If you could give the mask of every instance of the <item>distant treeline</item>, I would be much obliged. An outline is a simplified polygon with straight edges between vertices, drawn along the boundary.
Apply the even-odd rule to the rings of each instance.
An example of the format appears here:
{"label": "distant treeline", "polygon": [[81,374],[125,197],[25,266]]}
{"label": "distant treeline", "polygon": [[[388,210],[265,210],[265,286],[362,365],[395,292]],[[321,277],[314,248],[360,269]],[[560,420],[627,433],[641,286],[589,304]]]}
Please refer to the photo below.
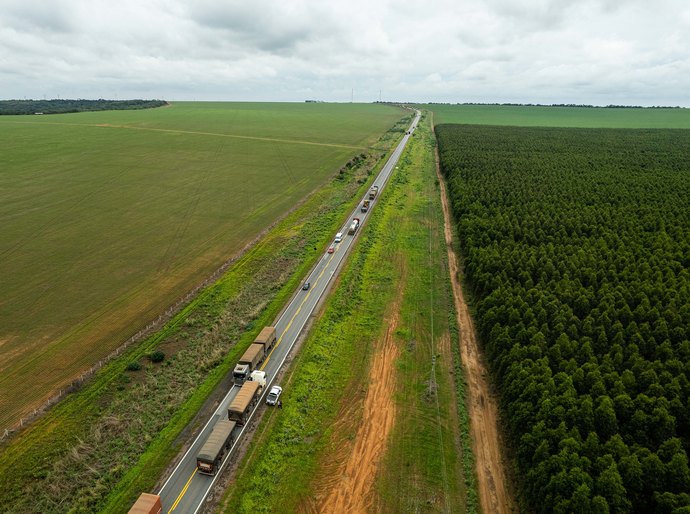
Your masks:
{"label": "distant treeline", "polygon": [[71,113],[89,111],[146,109],[167,105],[167,102],[162,100],[143,100],[139,99],[131,100],[107,100],[101,99],[95,100],[73,99],[53,99],[51,100],[0,100],[0,115],[48,114]]}
{"label": "distant treeline", "polygon": [[680,109],[683,107],[677,106],[647,106],[625,105],[613,105],[599,106],[587,104],[561,104],[517,103],[492,103],[470,102],[456,103],[456,104],[440,102],[429,102],[428,105],[475,105],[498,106],[514,106],[537,107],[569,107],[607,109],[617,109],[621,108],[628,109]]}

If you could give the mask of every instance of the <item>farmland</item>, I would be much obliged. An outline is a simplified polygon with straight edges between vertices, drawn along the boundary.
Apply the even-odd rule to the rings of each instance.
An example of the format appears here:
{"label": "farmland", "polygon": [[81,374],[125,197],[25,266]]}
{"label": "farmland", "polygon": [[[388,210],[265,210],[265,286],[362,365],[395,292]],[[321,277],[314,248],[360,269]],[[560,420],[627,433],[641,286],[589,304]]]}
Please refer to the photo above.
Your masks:
{"label": "farmland", "polygon": [[232,478],[222,512],[477,512],[477,503],[462,376],[457,343],[458,329],[454,320],[443,233],[443,219],[434,171],[433,141],[428,118],[423,119],[376,206],[329,301],[284,380],[283,409],[268,411],[236,476]]}
{"label": "farmland", "polygon": [[380,136],[402,116],[396,108],[372,105],[180,103],[156,110],[99,112],[33,117],[0,117],[0,283],[0,428],[13,424],[76,375],[106,355],[247,244],[330,177],[353,155],[369,152]]}
{"label": "farmland", "polygon": [[495,125],[572,127],[605,128],[690,128],[690,109],[662,108],[647,109],[635,108],[602,108],[498,105],[456,105],[435,104],[422,106],[434,112],[434,120],[437,125],[447,123]]}
{"label": "farmland", "polygon": [[[179,452],[187,437],[202,425],[231,385],[226,377],[243,351],[261,327],[274,320],[307,272],[321,256],[323,247],[353,207],[353,196],[362,194],[382,160],[379,156],[359,161],[336,175],[274,226],[223,273],[219,280],[206,288],[162,328],[102,368],[81,388],[0,448],[2,455],[0,459],[0,503],[6,512],[125,512],[141,491],[154,490],[166,467]],[[388,146],[401,136],[396,129],[386,133],[378,144]],[[165,353],[164,363],[154,363],[148,356],[155,350]]]}
{"label": "farmland", "polygon": [[474,299],[476,321],[495,383],[500,392],[504,426],[511,443],[524,511],[541,513],[559,512],[684,513],[689,508],[690,394],[690,227],[688,163],[690,148],[687,131],[491,127],[440,125],[437,129],[443,171],[448,181],[459,232],[467,282]]}

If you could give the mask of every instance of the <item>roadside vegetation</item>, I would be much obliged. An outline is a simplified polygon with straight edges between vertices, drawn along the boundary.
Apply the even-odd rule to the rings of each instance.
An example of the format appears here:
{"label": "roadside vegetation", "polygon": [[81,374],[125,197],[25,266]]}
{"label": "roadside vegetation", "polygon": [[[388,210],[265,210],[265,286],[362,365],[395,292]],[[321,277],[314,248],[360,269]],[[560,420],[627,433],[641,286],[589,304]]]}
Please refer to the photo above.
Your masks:
{"label": "roadside vegetation", "polygon": [[466,124],[528,126],[611,128],[690,128],[690,108],[649,108],[558,106],[496,105],[462,104],[464,105],[432,104],[422,106],[434,112],[435,124],[450,124],[455,123]]}
{"label": "roadside vegetation", "polygon": [[47,116],[1,116],[0,121],[0,170],[0,273],[4,298],[0,303],[0,436],[60,390],[68,390],[75,379],[110,354],[257,238],[263,231],[331,179],[341,165],[357,155],[380,153],[387,143],[378,139],[402,117],[401,109],[374,105],[177,103],[165,108],[130,111],[88,112]]}
{"label": "roadside vegetation", "polygon": [[186,438],[205,422],[204,407],[225,394],[227,387],[222,381],[261,327],[273,320],[306,272],[321,255],[324,246],[353,205],[353,199],[365,189],[375,169],[381,165],[384,153],[355,156],[325,185],[298,207],[241,257],[218,282],[204,291],[160,331],[103,368],[78,392],[72,395],[3,447],[0,462],[0,504],[5,512],[17,513],[42,512],[126,512],[140,492],[152,490],[166,467],[178,453]]}
{"label": "roadside vegetation", "polygon": [[[232,481],[221,508],[222,512],[339,512],[351,508],[385,512],[476,512],[477,506],[464,393],[443,236],[443,220],[433,158],[434,141],[426,120],[416,133],[363,230],[323,312],[306,339],[283,383],[283,410],[269,409]],[[386,397],[375,396],[383,382],[393,390]],[[368,432],[388,432],[383,442]],[[344,482],[352,486],[347,490],[337,490]],[[385,419],[394,411],[394,420]],[[357,478],[350,466],[356,466]]]}
{"label": "roadside vegetation", "polygon": [[541,513],[638,513],[677,514],[690,512],[688,453],[690,449],[690,238],[690,185],[687,175],[690,141],[685,130],[559,129],[437,125],[442,170],[448,181],[460,237],[466,277],[475,298],[477,326],[500,394],[503,417],[513,450],[524,511]]}

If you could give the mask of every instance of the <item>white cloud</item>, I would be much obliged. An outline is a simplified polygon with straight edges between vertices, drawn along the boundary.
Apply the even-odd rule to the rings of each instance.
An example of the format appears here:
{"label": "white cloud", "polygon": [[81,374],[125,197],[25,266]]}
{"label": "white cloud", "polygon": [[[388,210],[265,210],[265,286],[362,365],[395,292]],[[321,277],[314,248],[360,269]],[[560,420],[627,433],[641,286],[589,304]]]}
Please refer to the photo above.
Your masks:
{"label": "white cloud", "polygon": [[163,97],[167,99],[270,100],[300,101],[307,97],[333,101],[347,101],[354,87],[356,101],[373,101],[383,89],[383,99],[456,102],[475,101],[667,104],[690,105],[686,86],[690,81],[690,11],[681,0],[662,0],[652,3],[641,0],[438,0],[317,2],[304,0],[155,0],[151,1],[69,0],[0,0],[0,98],[80,97]]}

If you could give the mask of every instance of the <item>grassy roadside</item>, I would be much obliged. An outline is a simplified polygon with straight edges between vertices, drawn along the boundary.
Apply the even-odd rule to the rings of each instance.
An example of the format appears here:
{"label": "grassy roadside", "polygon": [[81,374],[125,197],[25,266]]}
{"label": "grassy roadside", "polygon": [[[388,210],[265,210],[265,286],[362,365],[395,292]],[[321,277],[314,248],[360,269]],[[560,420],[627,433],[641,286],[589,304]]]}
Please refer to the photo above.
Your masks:
{"label": "grassy roadside", "polygon": [[[391,297],[391,290],[385,285],[396,279],[390,270],[379,270],[375,280],[364,281],[365,267],[371,268],[370,252],[379,245],[382,211],[379,207],[369,218],[366,231],[361,234],[357,249],[353,252],[324,314],[316,324],[296,360],[296,368],[290,379],[284,382],[284,409],[265,418],[257,433],[264,433],[264,438],[258,438],[258,446],[248,453],[237,474],[235,483],[224,500],[223,512],[294,512],[308,493],[319,456],[326,447],[331,433],[329,426],[338,413],[343,392],[364,381],[367,375],[371,336],[379,331],[381,317]],[[273,425],[269,427],[261,426],[267,422]]]}
{"label": "grassy roadside", "polygon": [[386,332],[384,318],[402,282],[403,298],[395,339],[401,350],[397,364],[396,421],[381,468],[374,480],[381,512],[477,512],[462,376],[457,353],[457,336],[443,240],[443,220],[433,158],[434,140],[427,121],[418,130],[367,225],[323,313],[307,339],[285,385],[284,409],[265,416],[254,441],[223,501],[222,512],[280,512],[315,511],[323,474],[332,471],[333,461],[348,458],[341,451],[351,443],[361,422],[362,400],[366,393],[371,357],[376,347],[376,339]]}
{"label": "grassy roadside", "polygon": [[435,143],[428,119],[424,119],[416,133],[416,138],[401,167],[401,175],[406,178],[405,195],[400,197],[395,207],[398,219],[393,222],[399,235],[393,250],[405,259],[408,270],[397,335],[403,348],[398,363],[398,384],[396,398],[396,423],[390,439],[385,460],[378,477],[381,512],[476,512],[476,493],[473,488],[473,474],[462,372],[457,364],[457,329],[453,317],[453,297],[448,279],[447,258],[443,234],[443,216],[435,170],[434,149]]}
{"label": "grassy roadside", "polygon": [[[244,255],[221,280],[203,292],[157,334],[101,370],[86,387],[63,402],[22,434],[3,447],[0,468],[0,503],[7,512],[125,512],[138,493],[152,488],[164,468],[178,452],[181,442],[178,437],[262,325],[274,318],[305,272],[321,254],[321,249],[365,188],[373,166],[377,167],[383,162],[372,159],[362,165],[348,168],[275,227],[263,240]],[[150,364],[145,356],[155,348],[161,348],[168,357],[162,365]],[[143,366],[142,371],[130,372],[125,369],[134,360]],[[192,430],[202,421],[198,419]]]}

